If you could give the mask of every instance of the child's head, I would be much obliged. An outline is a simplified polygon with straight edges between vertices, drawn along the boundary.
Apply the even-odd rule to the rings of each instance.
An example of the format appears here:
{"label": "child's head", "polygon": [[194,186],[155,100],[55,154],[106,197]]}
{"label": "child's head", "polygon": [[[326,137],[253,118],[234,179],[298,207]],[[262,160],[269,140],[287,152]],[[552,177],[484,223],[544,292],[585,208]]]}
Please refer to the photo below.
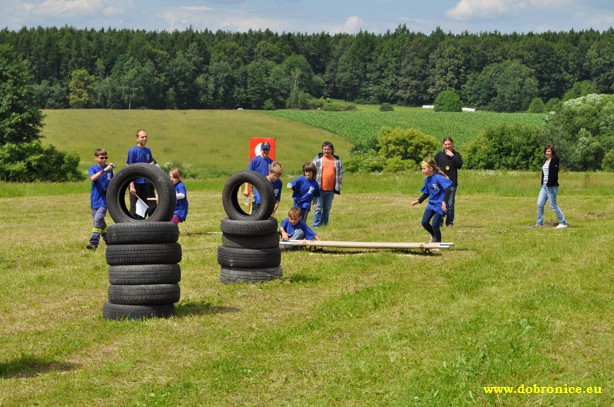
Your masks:
{"label": "child's head", "polygon": [[279,162],[275,161],[274,161],[269,168],[269,177],[268,175],[269,180],[274,182],[278,180],[281,176],[283,172],[283,170],[282,166]]}
{"label": "child's head", "polygon": [[437,165],[434,159],[430,157],[426,157],[421,163],[421,170],[424,175],[429,176],[434,174],[437,170]]}
{"label": "child's head", "polygon": [[290,222],[293,226],[297,224],[299,222],[300,218],[300,209],[296,207],[293,207],[289,209],[288,214],[288,218]]}
{"label": "child's head", "polygon": [[108,156],[107,152],[105,148],[97,148],[94,153],[95,159],[98,165],[99,165],[103,166],[106,161],[108,157]]}
{"label": "child's head", "polygon": [[310,179],[314,179],[315,178],[317,173],[317,169],[315,165],[312,161],[307,161],[303,166],[303,173],[306,177]]}
{"label": "child's head", "polygon": [[175,184],[182,180],[182,175],[183,177],[182,171],[178,168],[174,168],[169,171],[169,177],[174,184]]}

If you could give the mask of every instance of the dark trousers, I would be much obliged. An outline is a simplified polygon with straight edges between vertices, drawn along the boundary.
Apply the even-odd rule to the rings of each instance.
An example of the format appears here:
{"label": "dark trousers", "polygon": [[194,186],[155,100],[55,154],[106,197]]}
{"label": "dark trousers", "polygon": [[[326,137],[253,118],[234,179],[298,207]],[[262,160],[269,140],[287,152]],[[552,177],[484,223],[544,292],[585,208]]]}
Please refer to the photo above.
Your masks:
{"label": "dark trousers", "polygon": [[141,184],[135,183],[136,196],[131,194],[130,195],[130,214],[136,219],[144,219],[136,214],[136,210],[137,196],[142,200],[148,205],[148,209],[146,215],[151,216],[157,207],[157,201],[154,199],[147,199],[150,198],[155,198],[155,189],[153,184],[149,183],[145,184]]}
{"label": "dark trousers", "polygon": [[[431,234],[432,238],[432,242],[441,242],[441,232],[440,227],[442,219],[441,215],[431,209],[427,208],[424,213],[421,223],[425,230],[426,230]],[[432,226],[430,222],[432,218]]]}

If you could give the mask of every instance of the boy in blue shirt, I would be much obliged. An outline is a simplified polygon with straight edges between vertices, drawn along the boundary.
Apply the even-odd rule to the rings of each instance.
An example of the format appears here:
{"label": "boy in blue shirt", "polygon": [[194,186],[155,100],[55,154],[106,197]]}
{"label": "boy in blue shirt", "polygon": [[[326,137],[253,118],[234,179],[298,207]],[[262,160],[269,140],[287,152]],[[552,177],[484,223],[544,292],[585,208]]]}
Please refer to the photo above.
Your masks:
{"label": "boy in blue shirt", "polygon": [[[319,240],[316,234],[301,218],[300,213],[300,209],[296,207],[292,207],[288,212],[288,217],[283,220],[279,228],[280,235],[283,241],[296,240]],[[297,249],[300,247],[287,247],[283,244],[281,248],[288,248]]]}
{"label": "boy in blue shirt", "polygon": [[287,188],[293,190],[292,196],[294,200],[294,206],[299,208],[302,222],[306,222],[308,214],[311,208],[312,202],[316,197],[320,197],[320,191],[319,186],[316,180],[317,169],[314,163],[308,160],[303,166],[303,175],[296,178],[287,184]]}
{"label": "boy in blue shirt", "polygon": [[179,168],[174,168],[170,170],[169,175],[170,180],[173,182],[176,194],[176,207],[172,217],[171,222],[175,224],[178,224],[185,221],[188,213],[188,208],[187,191],[182,179],[183,174]]}
{"label": "boy in blue shirt", "polygon": [[[282,189],[283,184],[280,178],[283,172],[283,169],[280,163],[276,161],[274,161],[269,168],[269,173],[267,177],[273,188],[276,200],[272,214],[274,217],[278,208],[280,202]],[[260,193],[255,187],[253,190],[254,194],[254,201],[252,205],[252,211],[253,213],[257,211],[261,202]]]}
{"label": "boy in blue shirt", "polygon": [[107,208],[106,192],[113,176],[113,168],[116,166],[112,163],[107,164],[108,155],[106,149],[102,148],[96,148],[94,155],[96,164],[89,167],[88,172],[90,177],[91,183],[90,201],[93,219],[93,226],[89,244],[85,247],[89,250],[96,251],[101,237],[106,243],[106,234],[107,226],[105,219]]}

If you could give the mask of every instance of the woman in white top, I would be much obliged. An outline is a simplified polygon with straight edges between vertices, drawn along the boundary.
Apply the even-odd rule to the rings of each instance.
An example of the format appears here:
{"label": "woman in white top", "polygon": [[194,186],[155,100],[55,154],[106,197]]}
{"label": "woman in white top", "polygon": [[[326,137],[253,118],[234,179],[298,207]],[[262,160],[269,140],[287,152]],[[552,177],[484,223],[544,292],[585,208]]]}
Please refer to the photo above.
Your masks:
{"label": "woman in white top", "polygon": [[558,185],[559,159],[553,145],[549,144],[544,149],[544,153],[546,157],[546,161],[542,167],[541,188],[537,201],[537,220],[534,226],[539,227],[543,226],[544,209],[546,201],[550,200],[550,206],[557,216],[558,220],[557,229],[567,228],[568,226],[563,213],[559,207],[556,200],[558,189]]}

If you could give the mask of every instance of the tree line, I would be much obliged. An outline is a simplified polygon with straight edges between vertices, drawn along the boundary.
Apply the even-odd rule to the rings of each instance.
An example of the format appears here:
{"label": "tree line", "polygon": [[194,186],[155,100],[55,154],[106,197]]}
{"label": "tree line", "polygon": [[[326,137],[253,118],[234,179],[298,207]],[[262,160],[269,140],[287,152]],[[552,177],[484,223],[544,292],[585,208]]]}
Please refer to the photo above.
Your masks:
{"label": "tree line", "polygon": [[118,29],[77,29],[72,27],[26,28],[16,31],[0,30],[0,44],[9,44],[29,64],[34,80],[34,99],[40,108],[187,109],[273,109],[291,107],[307,108],[321,105],[314,101],[330,98],[359,103],[390,104],[413,106],[429,104],[443,91],[454,91],[466,106],[504,112],[525,111],[531,106],[552,106],[560,101],[590,93],[614,94],[614,28],[601,32],[595,30],[517,34],[493,32],[451,34],[438,28],[428,35],[411,31],[403,24],[393,31],[377,34],[362,31],[356,34],[327,34],[276,33],[269,30],[238,33],[189,29],[171,32]]}

